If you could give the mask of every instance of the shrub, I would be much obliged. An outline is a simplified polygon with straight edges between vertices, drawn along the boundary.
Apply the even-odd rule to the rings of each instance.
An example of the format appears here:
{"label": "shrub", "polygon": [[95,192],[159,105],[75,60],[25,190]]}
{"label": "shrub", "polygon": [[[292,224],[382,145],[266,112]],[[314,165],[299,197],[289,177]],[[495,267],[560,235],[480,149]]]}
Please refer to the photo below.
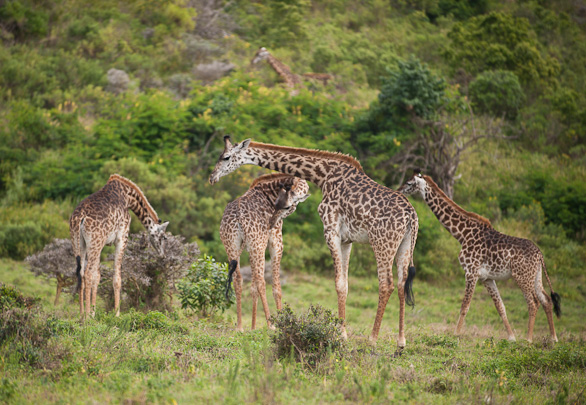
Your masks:
{"label": "shrub", "polygon": [[223,311],[229,308],[234,302],[234,293],[230,294],[227,301],[224,292],[225,286],[228,274],[228,267],[227,263],[217,263],[213,257],[206,255],[201,258],[189,268],[186,276],[178,286],[182,308],[200,312],[204,317],[212,314],[217,310]]}
{"label": "shrub", "polygon": [[509,119],[514,119],[522,105],[524,98],[524,94],[516,74],[509,71],[497,70],[495,71],[487,71],[480,74],[469,86],[469,94],[471,99],[478,111],[491,114],[498,116],[504,116]]}
{"label": "shrub", "polygon": [[48,279],[55,278],[57,282],[57,287],[54,305],[57,305],[62,289],[72,286],[76,280],[75,270],[76,266],[71,241],[70,239],[54,239],[50,244],[46,245],[42,251],[27,257],[25,260],[29,265],[30,269],[37,277],[42,276]]}
{"label": "shrub", "polygon": [[[121,267],[122,289],[125,305],[137,308],[172,310],[172,293],[175,289],[175,283],[184,276],[188,267],[200,253],[196,243],[185,244],[183,236],[174,236],[168,233],[164,256],[160,256],[150,245],[147,232],[130,235]],[[107,268],[101,273],[105,281],[99,285],[99,292],[104,296],[109,307],[113,307],[113,290],[112,285],[113,269]],[[110,254],[106,260],[114,261],[114,254]]]}
{"label": "shrub", "polygon": [[273,338],[276,345],[276,353],[279,358],[283,358],[293,354],[295,359],[312,368],[316,366],[331,353],[341,356],[345,353],[346,346],[341,331],[343,320],[333,315],[331,311],[326,309],[319,305],[311,305],[305,314],[296,315],[289,306],[285,304],[282,310],[271,317],[271,323],[276,327],[277,333]]}
{"label": "shrub", "polygon": [[152,311],[145,313],[138,312],[132,308],[129,312],[125,313],[118,317],[114,316],[111,314],[102,316],[104,317],[99,319],[110,326],[115,326],[129,332],[135,332],[141,330],[156,330],[166,332],[183,334],[187,332],[183,326],[176,322],[171,321],[166,315],[158,311]]}

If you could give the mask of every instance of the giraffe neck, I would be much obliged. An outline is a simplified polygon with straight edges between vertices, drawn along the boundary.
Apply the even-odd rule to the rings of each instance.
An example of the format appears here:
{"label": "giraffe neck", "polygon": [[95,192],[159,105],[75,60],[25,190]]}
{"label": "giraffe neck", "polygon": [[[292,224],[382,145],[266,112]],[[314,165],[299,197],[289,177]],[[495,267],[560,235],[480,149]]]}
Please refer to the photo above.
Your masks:
{"label": "giraffe neck", "polygon": [[116,181],[121,187],[125,196],[127,208],[133,211],[139,220],[147,230],[151,230],[152,227],[160,222],[157,214],[150,204],[141,190],[134,183],[129,180],[119,176],[119,178],[112,179],[111,177],[110,181]]}
{"label": "giraffe neck", "polygon": [[491,227],[490,222],[484,218],[476,214],[468,212],[459,206],[439,189],[437,185],[426,178],[427,182],[425,197],[425,201],[439,221],[450,234],[461,244],[476,230],[484,230],[487,226]]}
{"label": "giraffe neck", "polygon": [[267,61],[279,76],[282,77],[288,87],[293,87],[301,82],[300,78],[292,72],[290,68],[285,64],[273,56],[269,54]]}
{"label": "giraffe neck", "polygon": [[316,184],[321,188],[333,170],[339,168],[341,164],[345,164],[356,167],[358,170],[362,171],[360,163],[350,156],[336,153],[299,148],[285,147],[274,145],[251,142],[245,153],[245,159],[244,164],[253,164],[310,181]]}

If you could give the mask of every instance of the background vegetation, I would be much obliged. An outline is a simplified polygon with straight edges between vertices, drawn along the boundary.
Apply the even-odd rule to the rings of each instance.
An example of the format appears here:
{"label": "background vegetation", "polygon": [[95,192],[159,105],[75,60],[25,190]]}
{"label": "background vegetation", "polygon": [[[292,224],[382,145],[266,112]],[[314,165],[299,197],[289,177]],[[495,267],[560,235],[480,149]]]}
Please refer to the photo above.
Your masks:
{"label": "background vegetation", "polygon": [[[460,206],[488,217],[499,231],[534,240],[542,249],[553,284],[567,306],[586,304],[585,276],[586,248],[586,8],[582,1],[427,0],[357,1],[340,0],[240,1],[203,0],[117,1],[53,1],[9,0],[0,5],[0,257],[18,260],[39,251],[55,238],[68,238],[68,217],[80,200],[100,188],[114,171],[137,182],[173,234],[181,235],[220,262],[227,260],[217,232],[225,204],[240,195],[261,171],[255,167],[242,168],[211,188],[206,179],[222,148],[222,135],[292,146],[341,151],[359,158],[369,176],[390,187],[397,187],[411,167],[421,166],[451,192]],[[421,221],[415,259],[419,280],[427,280],[426,288],[447,288],[440,301],[458,305],[463,274],[457,261],[458,246],[421,201],[412,200]],[[316,275],[333,286],[332,264],[316,209],[322,194],[312,185],[311,196],[284,224],[284,270]],[[262,45],[297,73],[316,72],[334,75],[327,85],[308,81],[296,97],[289,94],[268,64],[249,65],[253,55]],[[223,345],[238,344],[249,367],[261,369],[269,364],[252,357],[268,340],[263,333],[246,338],[220,336]],[[350,274],[376,282],[374,258],[369,247],[354,247]],[[452,342],[449,336],[432,337],[412,331],[419,348],[430,353]],[[101,319],[92,333],[72,326],[70,340],[85,335],[90,348],[93,334],[103,328],[111,338],[113,320]],[[468,389],[484,393],[502,377],[488,373]],[[453,380],[428,384],[449,393],[462,375],[454,370]],[[371,379],[372,388],[358,387],[350,400],[379,398],[366,396],[379,380]],[[171,364],[165,356],[144,362],[147,371]],[[411,381],[409,363],[399,359],[405,375],[395,376],[402,384]],[[460,364],[454,351],[447,350],[449,359],[432,357],[439,363]],[[436,139],[447,139],[439,154],[429,154]],[[471,360],[465,360],[468,376],[481,369]],[[257,383],[278,388],[284,381],[268,379]],[[361,298],[375,301],[376,288],[361,280],[372,289]],[[225,372],[237,376],[235,360],[229,360]],[[220,386],[208,398],[227,400]],[[372,375],[379,374],[379,360],[371,360]],[[68,381],[82,369],[76,369],[58,381]],[[210,332],[205,324],[188,333]],[[111,384],[126,385],[128,374]],[[164,377],[151,382],[171,387]],[[133,220],[132,233],[141,230],[141,224]],[[457,283],[459,292],[449,295],[452,283]],[[1,380],[8,393],[13,380]],[[7,261],[9,268],[20,269],[18,262]],[[492,306],[486,319],[497,319]],[[537,388],[532,398],[545,398]],[[408,390],[396,395],[410,399]],[[476,343],[490,357],[484,343]]]}

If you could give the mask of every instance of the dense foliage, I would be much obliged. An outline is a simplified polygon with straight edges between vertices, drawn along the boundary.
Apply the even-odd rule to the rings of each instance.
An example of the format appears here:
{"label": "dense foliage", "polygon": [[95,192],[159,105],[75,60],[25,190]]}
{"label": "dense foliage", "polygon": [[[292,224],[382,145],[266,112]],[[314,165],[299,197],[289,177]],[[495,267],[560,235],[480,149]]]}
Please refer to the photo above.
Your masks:
{"label": "dense foliage", "polygon": [[[155,9],[142,2],[109,0],[98,4],[68,0],[59,3],[9,0],[0,13],[0,154],[0,256],[21,259],[38,251],[55,238],[67,238],[67,219],[76,203],[101,187],[112,172],[131,178],[142,188],[160,217],[170,221],[169,232],[199,243],[202,250],[222,261],[227,259],[217,231],[225,204],[240,195],[261,171],[255,167],[242,168],[211,188],[206,178],[222,146],[221,135],[285,145],[339,151],[358,157],[370,177],[393,188],[415,164],[427,169],[466,208],[490,217],[497,229],[543,241],[545,258],[560,266],[557,246],[570,246],[578,260],[586,258],[583,227],[585,191],[586,78],[586,29],[574,4],[560,1],[416,1],[244,1],[240,2],[164,0]],[[312,197],[298,209],[298,215],[286,224],[283,268],[330,272],[332,266],[317,210],[321,192],[312,188]],[[415,260],[422,276],[439,279],[460,273],[450,237],[433,218],[424,219]],[[267,63],[250,65],[251,56],[262,45],[297,73],[328,73],[334,76],[326,85],[307,81],[294,97]],[[355,247],[351,260],[352,274],[373,274],[376,266],[370,248]],[[519,213],[533,203],[542,206],[544,226],[527,231],[528,221]],[[580,275],[580,265],[564,263],[567,274]],[[472,137],[488,139],[460,150]],[[426,206],[417,206],[420,218],[427,218]],[[132,231],[137,233],[142,227],[133,220]]]}
{"label": "dense foliage", "polygon": [[226,282],[228,278],[228,267],[226,263],[217,263],[211,256],[205,255],[190,266],[185,277],[178,286],[180,300],[182,308],[198,312],[204,317],[212,315],[219,309],[222,313],[234,303],[234,293],[224,293]]}

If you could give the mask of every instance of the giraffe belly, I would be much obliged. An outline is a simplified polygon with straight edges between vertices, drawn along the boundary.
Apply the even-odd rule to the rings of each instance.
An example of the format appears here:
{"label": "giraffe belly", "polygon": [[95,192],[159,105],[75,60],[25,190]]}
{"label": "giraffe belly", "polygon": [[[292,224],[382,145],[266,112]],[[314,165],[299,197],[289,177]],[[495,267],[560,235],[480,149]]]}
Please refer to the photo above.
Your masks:
{"label": "giraffe belly", "polygon": [[483,264],[479,269],[479,281],[489,280],[493,280],[498,281],[505,280],[509,279],[512,275],[511,271],[509,266],[495,267],[497,266],[491,266],[487,264]]}
{"label": "giraffe belly", "polygon": [[342,243],[369,243],[370,239],[367,230],[363,228],[359,228],[348,226],[343,220],[340,227],[340,238]]}

